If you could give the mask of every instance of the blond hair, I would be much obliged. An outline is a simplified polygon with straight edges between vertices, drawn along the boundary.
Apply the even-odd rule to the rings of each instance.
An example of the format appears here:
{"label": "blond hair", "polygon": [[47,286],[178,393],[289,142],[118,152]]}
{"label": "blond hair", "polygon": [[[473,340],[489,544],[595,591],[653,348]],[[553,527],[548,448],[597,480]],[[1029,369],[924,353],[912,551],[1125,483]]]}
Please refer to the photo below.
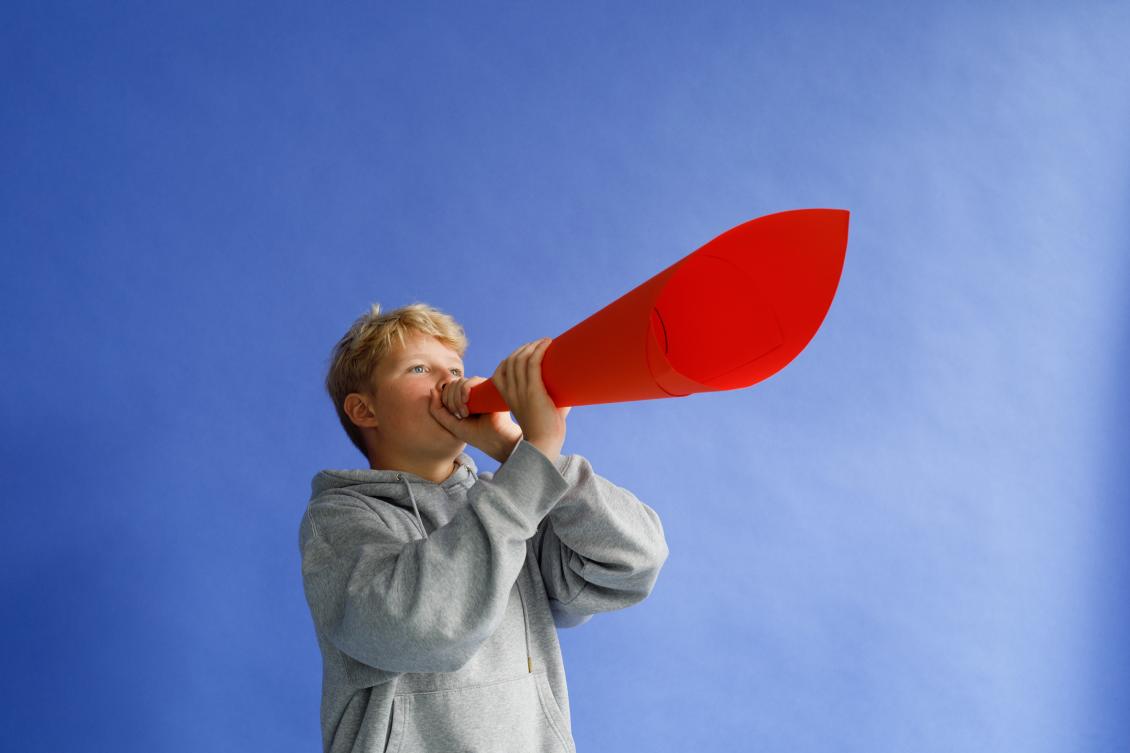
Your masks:
{"label": "blond hair", "polygon": [[413,303],[381,314],[379,303],[373,303],[368,311],[354,321],[349,330],[334,346],[325,383],[325,387],[333,403],[340,422],[353,444],[368,459],[368,452],[361,430],[344,411],[344,399],[353,392],[363,393],[377,399],[376,386],[372,379],[379,363],[391,350],[394,336],[403,348],[406,332],[415,332],[436,337],[442,344],[463,356],[468,346],[468,340],[461,325],[451,316],[438,309],[423,303]]}

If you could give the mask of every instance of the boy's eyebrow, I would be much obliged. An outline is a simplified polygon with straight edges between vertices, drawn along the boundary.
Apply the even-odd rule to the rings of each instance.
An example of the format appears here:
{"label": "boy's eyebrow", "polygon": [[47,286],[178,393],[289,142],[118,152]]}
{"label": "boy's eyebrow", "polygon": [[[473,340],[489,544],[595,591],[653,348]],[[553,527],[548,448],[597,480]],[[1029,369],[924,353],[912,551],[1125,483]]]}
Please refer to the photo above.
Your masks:
{"label": "boy's eyebrow", "polygon": [[[428,357],[426,354],[418,353],[409,354],[403,355],[397,359],[398,363],[401,363],[406,361],[415,359],[422,358],[426,359]],[[462,365],[462,361],[457,359],[451,362],[457,364]]]}

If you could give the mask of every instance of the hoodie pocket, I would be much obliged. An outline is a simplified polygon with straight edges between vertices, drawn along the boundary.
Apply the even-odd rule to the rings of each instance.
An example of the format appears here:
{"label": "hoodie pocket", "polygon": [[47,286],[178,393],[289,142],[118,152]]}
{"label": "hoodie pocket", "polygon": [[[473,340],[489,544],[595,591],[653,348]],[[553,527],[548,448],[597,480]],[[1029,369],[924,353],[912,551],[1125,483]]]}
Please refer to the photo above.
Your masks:
{"label": "hoodie pocket", "polygon": [[481,751],[485,753],[576,753],[572,741],[543,671],[526,673],[516,678],[462,688],[397,695],[394,701],[392,729],[387,747],[388,753],[416,753],[439,750]]}
{"label": "hoodie pocket", "polygon": [[398,750],[401,744],[403,733],[403,729],[404,709],[407,701],[407,697],[394,697],[391,709],[391,718],[385,744],[382,750],[386,753],[392,753]]}
{"label": "hoodie pocket", "polygon": [[568,729],[558,703],[554,695],[546,674],[544,670],[534,674],[535,686],[538,691],[543,710],[554,729],[570,753],[575,753],[575,749],[571,734]]}

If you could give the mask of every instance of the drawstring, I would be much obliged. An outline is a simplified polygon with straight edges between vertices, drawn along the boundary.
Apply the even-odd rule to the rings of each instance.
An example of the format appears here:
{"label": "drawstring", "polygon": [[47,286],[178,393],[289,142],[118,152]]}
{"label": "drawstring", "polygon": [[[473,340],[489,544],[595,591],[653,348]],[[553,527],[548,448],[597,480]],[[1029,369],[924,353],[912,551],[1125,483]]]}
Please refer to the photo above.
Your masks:
{"label": "drawstring", "polygon": [[[528,672],[532,674],[532,657],[530,656],[529,639],[529,632],[525,606],[520,583],[520,576],[516,583],[518,593],[522,608],[524,625]],[[525,563],[523,563],[523,568],[525,567]]]}
{"label": "drawstring", "polygon": [[429,537],[428,536],[421,517],[409,483],[402,474],[397,474],[397,476],[405,485],[407,487],[414,511],[425,539]]}
{"label": "drawstring", "polygon": [[[527,664],[528,672],[532,674],[532,658],[530,654],[528,618],[519,578],[516,584],[521,605],[523,616],[524,635],[527,657]],[[428,536],[421,517],[409,481],[401,474],[397,474],[397,478],[403,482],[407,488],[414,511],[425,539],[429,537]]]}

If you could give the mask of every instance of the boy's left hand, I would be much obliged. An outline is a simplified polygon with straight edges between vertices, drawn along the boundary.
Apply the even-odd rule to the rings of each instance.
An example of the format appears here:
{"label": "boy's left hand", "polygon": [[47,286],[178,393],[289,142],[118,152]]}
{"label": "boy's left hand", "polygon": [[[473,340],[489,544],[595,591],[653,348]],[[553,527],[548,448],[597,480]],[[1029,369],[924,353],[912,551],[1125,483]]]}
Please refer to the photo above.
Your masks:
{"label": "boy's left hand", "polygon": [[456,437],[479,449],[500,463],[504,462],[522,435],[521,427],[511,419],[509,411],[469,415],[467,402],[471,388],[487,379],[483,377],[458,377],[432,389],[430,411],[437,421]]}

